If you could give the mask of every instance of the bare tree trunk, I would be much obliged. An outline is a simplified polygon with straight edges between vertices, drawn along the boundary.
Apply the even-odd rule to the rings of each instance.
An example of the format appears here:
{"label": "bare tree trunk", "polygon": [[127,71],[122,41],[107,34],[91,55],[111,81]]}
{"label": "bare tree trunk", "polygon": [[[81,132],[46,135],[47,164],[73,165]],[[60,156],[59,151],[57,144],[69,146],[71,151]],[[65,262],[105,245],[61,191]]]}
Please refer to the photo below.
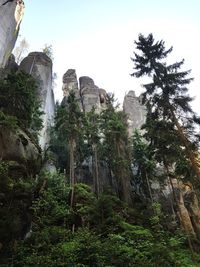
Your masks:
{"label": "bare tree trunk", "polygon": [[176,218],[176,213],[175,212],[173,203],[174,195],[173,185],[172,182],[168,176],[168,182],[170,185],[172,194],[172,198],[170,195],[170,203],[171,209],[174,219]]}
{"label": "bare tree trunk", "polygon": [[96,189],[97,199],[99,196],[100,188],[99,181],[99,177],[98,162],[97,147],[95,143],[93,147],[94,152],[94,156],[95,168],[95,175]]}
{"label": "bare tree trunk", "polygon": [[30,68],[29,73],[31,76],[32,72],[35,62],[35,57],[34,55],[33,61]]}
{"label": "bare tree trunk", "polygon": [[192,224],[188,211],[185,206],[184,203],[183,199],[182,194],[183,193],[179,192],[179,200],[177,197],[170,174],[168,166],[164,158],[164,163],[167,173],[168,178],[170,182],[172,189],[175,202],[177,207],[179,219],[182,226],[186,234],[190,250],[191,250],[192,255],[194,255],[193,245],[192,244],[191,237],[196,237]]}
{"label": "bare tree trunk", "polygon": [[[131,195],[131,189],[130,178],[130,174],[128,168],[124,164],[127,164],[123,162],[122,163],[122,164],[119,164],[118,168],[117,166],[118,176],[118,185],[122,186],[122,197],[125,202],[131,205],[132,204]],[[125,153],[124,149],[120,149],[120,145],[119,141],[116,141],[117,155],[119,160],[121,157],[124,162],[125,160]]]}
{"label": "bare tree trunk", "polygon": [[183,132],[183,131],[180,124],[177,119],[173,110],[171,106],[170,110],[175,124],[178,130],[179,135],[182,142],[185,147],[187,155],[191,163],[192,168],[198,179],[200,182],[200,168],[199,168],[194,154],[191,150],[189,146],[189,142],[187,138]]}
{"label": "bare tree trunk", "polygon": [[146,170],[145,171],[145,176],[146,180],[149,193],[150,199],[151,199],[151,203],[153,204],[153,200],[151,188],[148,176]]}
{"label": "bare tree trunk", "polygon": [[74,194],[75,178],[74,163],[74,150],[75,142],[73,138],[71,138],[70,141],[70,184],[72,188],[71,192],[71,196],[70,205],[72,208],[74,201]]}

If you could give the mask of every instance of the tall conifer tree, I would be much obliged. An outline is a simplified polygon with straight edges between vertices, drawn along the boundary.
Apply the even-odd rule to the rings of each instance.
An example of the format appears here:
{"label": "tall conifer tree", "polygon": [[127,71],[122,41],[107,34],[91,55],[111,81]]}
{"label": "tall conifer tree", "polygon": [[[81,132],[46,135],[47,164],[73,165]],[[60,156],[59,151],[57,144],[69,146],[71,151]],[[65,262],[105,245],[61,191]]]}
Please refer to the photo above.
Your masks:
{"label": "tall conifer tree", "polygon": [[[150,124],[147,124],[147,135],[153,131],[155,135],[151,135],[155,142],[161,142],[159,130],[160,132],[161,128],[166,132],[165,139],[166,142],[169,137],[169,141],[173,137],[173,143],[178,136],[181,142],[178,147],[184,147],[183,151],[184,151],[190,161],[193,170],[198,180],[200,181],[200,169],[197,163],[198,148],[199,142],[199,135],[195,133],[195,124],[199,124],[200,120],[193,111],[190,104],[192,99],[188,94],[188,89],[187,87],[193,79],[188,76],[191,71],[180,71],[185,60],[168,65],[166,61],[167,57],[172,51],[172,47],[166,51],[164,40],[155,42],[152,33],[145,37],[141,34],[140,34],[137,42],[135,40],[136,48],[140,53],[134,53],[133,59],[135,72],[131,75],[138,78],[145,76],[150,78],[151,82],[143,85],[145,91],[143,94],[143,102],[146,103],[148,109],[147,118],[147,122],[151,122],[153,126],[149,127]],[[171,143],[167,142],[163,151],[163,160],[166,164],[165,154]],[[157,126],[157,131],[155,131]],[[156,141],[156,136],[158,137]]]}

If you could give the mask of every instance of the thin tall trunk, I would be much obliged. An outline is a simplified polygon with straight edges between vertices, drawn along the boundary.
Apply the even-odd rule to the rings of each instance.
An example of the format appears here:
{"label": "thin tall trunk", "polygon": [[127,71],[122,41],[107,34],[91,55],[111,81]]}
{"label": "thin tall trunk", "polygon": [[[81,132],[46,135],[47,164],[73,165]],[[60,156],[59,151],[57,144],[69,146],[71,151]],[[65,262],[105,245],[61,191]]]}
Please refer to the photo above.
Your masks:
{"label": "thin tall trunk", "polygon": [[182,142],[185,147],[187,155],[191,163],[192,168],[198,179],[200,182],[200,168],[199,168],[194,154],[191,150],[189,146],[189,142],[187,138],[183,132],[183,131],[180,124],[177,119],[173,110],[172,107],[170,107],[170,111],[172,115],[174,122],[178,130],[179,135]]}
{"label": "thin tall trunk", "polygon": [[72,208],[74,201],[74,192],[75,178],[74,163],[74,151],[75,141],[72,137],[70,140],[70,145],[69,143],[70,147],[70,184],[72,188],[71,195],[70,205]]}
{"label": "thin tall trunk", "polygon": [[[131,192],[130,185],[131,187],[130,180],[130,174],[127,167],[123,165],[126,163],[122,162],[122,164],[118,164],[117,169],[118,175],[117,173],[118,179],[118,185],[122,186],[122,197],[125,202],[131,205],[132,203],[131,196]],[[122,151],[124,150],[120,148],[120,141],[116,141],[117,155],[117,156],[119,160],[122,156],[123,161],[124,160],[126,159],[125,155],[125,151]]]}
{"label": "thin tall trunk", "polygon": [[167,175],[169,181],[171,186],[173,196],[175,203],[178,209],[178,201],[175,191],[174,186],[172,180],[170,176],[170,173],[168,165],[166,162],[165,158],[163,158],[163,161],[164,165]]}
{"label": "thin tall trunk", "polygon": [[170,197],[170,204],[173,216],[174,216],[174,220],[176,217],[176,213],[175,212],[173,203],[174,195],[173,187],[171,186],[173,186],[172,182],[168,176],[168,181],[171,187],[171,190],[173,197]]}
{"label": "thin tall trunk", "polygon": [[149,193],[150,199],[151,199],[151,203],[153,204],[153,200],[151,188],[148,176],[146,170],[145,171],[145,176],[146,180]]}
{"label": "thin tall trunk", "polygon": [[96,189],[97,199],[99,196],[100,189],[99,180],[99,175],[98,164],[98,160],[97,147],[95,143],[93,147],[94,155],[94,159],[95,171],[95,175]]}
{"label": "thin tall trunk", "polygon": [[32,73],[32,72],[35,62],[35,57],[37,56],[34,56],[31,66],[29,72],[30,76]]}

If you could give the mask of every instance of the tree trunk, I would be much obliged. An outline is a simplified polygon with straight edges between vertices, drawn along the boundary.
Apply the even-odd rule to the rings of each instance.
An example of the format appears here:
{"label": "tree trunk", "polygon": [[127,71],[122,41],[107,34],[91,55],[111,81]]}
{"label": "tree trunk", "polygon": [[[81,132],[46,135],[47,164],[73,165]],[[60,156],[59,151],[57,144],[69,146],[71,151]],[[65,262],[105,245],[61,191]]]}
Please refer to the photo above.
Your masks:
{"label": "tree trunk", "polygon": [[71,192],[71,196],[70,205],[72,208],[74,201],[74,192],[75,178],[74,163],[74,152],[75,140],[72,138],[71,138],[69,143],[70,149],[70,185],[72,189]]}
{"label": "tree trunk", "polygon": [[184,134],[180,124],[179,123],[171,106],[170,109],[170,110],[175,124],[178,130],[179,135],[182,142],[185,147],[187,155],[191,163],[192,168],[198,179],[200,182],[200,168],[199,168],[194,154],[191,150],[189,146],[189,142],[185,135]]}
{"label": "tree trunk", "polygon": [[177,208],[177,212],[179,219],[181,225],[186,234],[190,250],[193,256],[193,247],[191,239],[196,237],[188,211],[185,206],[184,203],[182,194],[179,189],[179,197],[177,197],[170,174],[168,166],[164,158],[164,163],[167,173],[168,178],[170,182],[172,189],[174,198]]}
{"label": "tree trunk", "polygon": [[100,189],[99,186],[100,188],[99,181],[99,176],[98,163],[98,159],[97,148],[96,144],[93,145],[94,157],[95,173],[95,179],[96,189],[97,199],[99,196]]}
{"label": "tree trunk", "polygon": [[[130,173],[128,169],[124,164],[127,164],[123,162],[122,163],[118,164],[117,168],[118,186],[121,186],[122,188],[122,194],[121,198],[127,203],[131,205],[132,204],[131,195],[131,190],[130,177]],[[125,152],[123,148],[120,147],[120,141],[116,141],[117,155],[118,160],[120,159],[124,161],[126,160]],[[123,145],[124,147],[124,144]]]}
{"label": "tree trunk", "polygon": [[151,203],[153,204],[153,200],[151,188],[148,176],[146,170],[145,171],[145,176],[146,180],[149,193],[150,199],[151,199]]}

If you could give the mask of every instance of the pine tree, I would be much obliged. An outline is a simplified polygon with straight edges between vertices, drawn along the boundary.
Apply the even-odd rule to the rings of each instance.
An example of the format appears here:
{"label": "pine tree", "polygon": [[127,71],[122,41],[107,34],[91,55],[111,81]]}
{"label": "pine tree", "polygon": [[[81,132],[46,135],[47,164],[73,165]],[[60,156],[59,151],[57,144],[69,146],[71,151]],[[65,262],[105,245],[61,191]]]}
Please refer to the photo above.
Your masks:
{"label": "pine tree", "polygon": [[116,107],[114,107],[114,96],[109,97],[108,95],[107,102],[107,109],[102,112],[101,117],[101,127],[104,140],[103,147],[104,145],[104,156],[112,173],[113,173],[117,180],[118,194],[119,198],[125,201],[131,205],[131,188],[130,181],[131,177],[130,164],[130,154],[128,148],[128,135],[127,128],[126,117],[125,113],[120,111],[116,111]]}
{"label": "pine tree", "polygon": [[134,133],[133,137],[133,141],[132,160],[133,166],[136,171],[136,175],[133,177],[138,180],[139,180],[139,184],[141,184],[144,188],[145,190],[147,187],[147,194],[153,204],[153,197],[151,188],[150,183],[150,179],[154,179],[155,172],[156,162],[154,158],[154,152],[152,148],[143,138],[141,134],[137,129]]}
{"label": "pine tree", "polygon": [[[148,107],[147,120],[151,120],[153,122],[154,134],[159,137],[159,133],[155,130],[159,130],[163,127],[166,128],[162,132],[166,131],[165,141],[173,135],[173,138],[180,139],[179,149],[182,145],[186,149],[182,149],[186,154],[191,163],[192,168],[199,181],[200,179],[200,169],[197,163],[197,154],[199,142],[199,136],[195,132],[195,124],[199,124],[200,120],[193,111],[190,105],[192,99],[188,94],[188,89],[187,87],[193,79],[188,77],[190,71],[182,71],[180,70],[185,60],[183,60],[167,66],[166,57],[172,52],[172,48],[166,50],[164,41],[155,42],[152,34],[150,34],[146,37],[140,34],[138,41],[135,42],[136,48],[140,53],[134,53],[133,61],[135,70],[132,75],[133,76],[139,78],[147,75],[151,80],[151,82],[142,86],[147,90],[143,93],[143,101]],[[165,147],[165,152],[168,150],[169,140]],[[156,127],[153,121],[158,122]],[[163,150],[163,155],[167,155],[164,152]]]}
{"label": "pine tree", "polygon": [[73,206],[74,198],[74,186],[76,182],[75,179],[75,155],[76,145],[78,142],[79,137],[81,132],[82,122],[82,113],[80,109],[74,92],[72,91],[69,95],[67,101],[67,105],[58,107],[56,116],[55,121],[56,122],[55,127],[59,129],[60,133],[61,136],[67,141],[69,149],[69,155],[70,165],[69,163],[70,170],[69,174],[70,178],[70,184],[72,188],[70,205]]}
{"label": "pine tree", "polygon": [[99,113],[98,115],[93,107],[92,110],[89,112],[85,114],[84,126],[85,134],[89,149],[89,153],[92,157],[93,181],[93,186],[98,198],[100,191],[99,170],[99,149],[101,145],[100,144],[100,131],[99,126],[100,122],[100,118]]}

